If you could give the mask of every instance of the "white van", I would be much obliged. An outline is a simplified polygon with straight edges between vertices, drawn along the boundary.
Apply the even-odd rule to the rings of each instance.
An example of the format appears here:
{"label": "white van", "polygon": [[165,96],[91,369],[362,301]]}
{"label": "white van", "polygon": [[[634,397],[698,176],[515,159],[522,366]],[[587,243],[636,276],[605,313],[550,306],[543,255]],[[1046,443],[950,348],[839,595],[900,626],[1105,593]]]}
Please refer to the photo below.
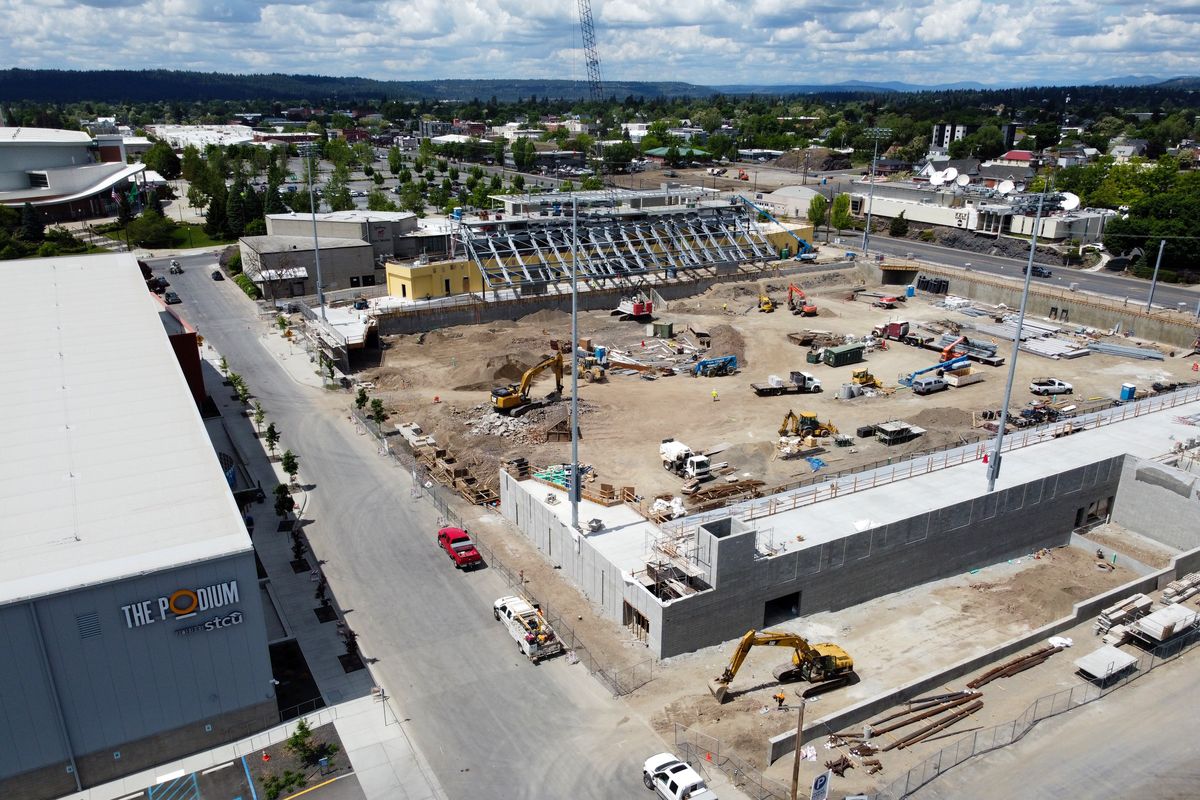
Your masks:
{"label": "white van", "polygon": [[938,376],[936,377],[920,377],[914,380],[912,384],[913,393],[917,395],[924,395],[947,389],[949,385],[943,377]]}

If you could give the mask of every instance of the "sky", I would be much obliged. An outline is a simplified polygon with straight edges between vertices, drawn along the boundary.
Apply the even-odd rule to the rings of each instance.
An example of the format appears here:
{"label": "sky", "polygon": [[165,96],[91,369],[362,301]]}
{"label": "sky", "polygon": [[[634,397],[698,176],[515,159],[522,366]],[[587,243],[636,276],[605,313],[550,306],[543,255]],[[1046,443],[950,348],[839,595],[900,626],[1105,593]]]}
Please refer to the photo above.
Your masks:
{"label": "sky", "polygon": [[[1127,75],[1200,75],[1200,0],[1164,0],[1150,4],[1088,0],[991,2],[980,0],[591,0],[603,78],[617,80],[667,80],[706,84],[819,84],[853,80],[896,80],[926,85],[970,80],[988,84],[1069,84]],[[0,67],[85,69],[94,68],[162,68],[225,72],[281,72],[405,80],[448,78],[523,78],[586,79],[575,0],[0,0]]]}

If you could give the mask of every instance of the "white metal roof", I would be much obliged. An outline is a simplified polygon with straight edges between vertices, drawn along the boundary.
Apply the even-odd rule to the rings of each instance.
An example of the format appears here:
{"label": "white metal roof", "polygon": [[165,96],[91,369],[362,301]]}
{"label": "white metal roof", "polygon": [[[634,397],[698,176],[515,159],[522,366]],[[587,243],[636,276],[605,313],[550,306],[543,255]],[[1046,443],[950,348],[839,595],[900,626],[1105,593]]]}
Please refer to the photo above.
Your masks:
{"label": "white metal roof", "polygon": [[[413,212],[400,211],[396,212],[355,209],[349,210],[317,213],[316,218],[318,222],[331,221],[365,222],[398,221],[410,219],[416,216]],[[297,212],[266,215],[270,219],[299,219],[312,220],[313,213]]]}
{"label": "white metal roof", "polygon": [[0,143],[47,144],[62,144],[89,145],[92,141],[92,136],[86,132],[65,130],[21,127],[0,127]]}
{"label": "white metal roof", "polygon": [[3,512],[0,540],[0,605],[251,550],[250,540],[157,312],[162,307],[146,289],[135,259],[128,253],[10,261],[3,266],[8,290],[0,295],[0,358],[10,378],[0,398],[0,508]]}

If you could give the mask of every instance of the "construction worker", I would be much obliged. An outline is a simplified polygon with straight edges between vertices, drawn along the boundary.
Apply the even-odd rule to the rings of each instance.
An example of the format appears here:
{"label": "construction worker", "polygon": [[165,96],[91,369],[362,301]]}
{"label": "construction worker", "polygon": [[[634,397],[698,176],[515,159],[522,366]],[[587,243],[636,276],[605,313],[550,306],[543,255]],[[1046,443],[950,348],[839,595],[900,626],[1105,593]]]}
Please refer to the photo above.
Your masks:
{"label": "construction worker", "polygon": [[718,400],[718,393],[716,389],[714,388],[711,393],[711,395],[713,402],[717,402]]}
{"label": "construction worker", "polygon": [[777,702],[777,709],[782,710],[784,706],[786,700],[786,696],[782,690],[777,693],[773,695],[773,699]]}

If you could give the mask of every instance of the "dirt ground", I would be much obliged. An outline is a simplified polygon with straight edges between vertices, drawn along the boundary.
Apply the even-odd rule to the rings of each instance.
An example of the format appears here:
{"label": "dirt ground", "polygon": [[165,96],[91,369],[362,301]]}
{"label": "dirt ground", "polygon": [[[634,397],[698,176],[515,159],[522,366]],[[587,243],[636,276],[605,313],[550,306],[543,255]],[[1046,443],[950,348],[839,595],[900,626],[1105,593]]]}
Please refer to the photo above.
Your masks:
{"label": "dirt ground", "polygon": [[[787,278],[717,285],[699,296],[673,301],[655,319],[673,323],[679,343],[695,343],[695,337],[679,333],[690,327],[711,333],[715,343],[705,356],[737,354],[741,368],[737,375],[697,379],[685,374],[649,380],[637,374],[610,374],[607,383],[581,383],[581,461],[592,465],[600,482],[635,487],[643,497],[677,493],[682,481],[662,470],[657,447],[662,438],[674,438],[729,464],[730,471],[778,486],[812,474],[806,461],[776,457],[777,430],[789,410],[814,412],[850,436],[860,426],[899,418],[928,429],[927,435],[892,449],[870,439],[818,454],[832,472],[919,450],[936,449],[976,439],[970,412],[1000,407],[1007,367],[984,368],[984,382],[919,398],[904,388],[889,395],[838,400],[837,390],[860,365],[894,388],[898,376],[935,364],[938,353],[899,345],[869,353],[865,364],[836,368],[805,363],[806,348],[791,344],[786,334],[806,328],[862,336],[877,324],[888,320],[969,322],[969,318],[917,297],[893,311],[846,299],[859,273],[843,270],[803,276],[803,285],[821,310],[816,318],[793,317],[784,307],[769,315],[755,311],[760,291],[786,303]],[[500,419],[490,410],[490,388],[519,380],[523,371],[551,352],[551,340],[569,341],[569,315],[547,309],[517,320],[458,327],[423,334],[389,337],[383,366],[359,376],[373,383],[395,422],[415,422],[461,457],[479,464],[478,477],[492,480],[501,459],[521,455],[537,466],[569,461],[569,443],[545,443],[545,429],[565,420],[567,403],[560,402],[517,419]],[[1190,379],[1190,361],[1143,362],[1098,355],[1058,362],[1023,353],[1018,365],[1014,403],[1019,406],[1032,399],[1023,388],[1033,376],[1051,375],[1073,382],[1077,399],[1116,396],[1123,381],[1144,385],[1167,378]],[[580,336],[642,360],[665,360],[670,347],[647,334],[646,326],[597,311],[580,315]],[[822,380],[825,392],[815,395],[756,397],[749,385],[796,369],[811,372]],[[553,378],[547,370],[535,382],[532,394],[539,398],[553,390]]]}
{"label": "dirt ground", "polygon": [[1174,549],[1113,523],[1108,523],[1088,531],[1086,538],[1094,542],[1102,549],[1132,558],[1149,567],[1159,569],[1168,566],[1171,559],[1180,552]]}
{"label": "dirt ground", "polygon": [[[859,683],[820,696],[808,705],[809,720],[826,715],[995,646],[1069,613],[1074,603],[1134,579],[1135,573],[1120,566],[1114,571],[1096,569],[1094,555],[1084,548],[1062,547],[888,595],[842,611],[816,614],[775,628],[799,633],[812,642],[832,641],[842,646],[855,660]],[[663,661],[654,680],[629,699],[667,737],[676,722],[713,736],[763,769],[767,737],[795,728],[795,712],[780,713],[771,697],[779,688],[771,673],[789,654],[769,648],[753,649],[730,687],[730,701],[719,706],[706,688],[728,663],[735,643],[727,643]],[[794,684],[784,690],[791,697],[809,684]]]}

